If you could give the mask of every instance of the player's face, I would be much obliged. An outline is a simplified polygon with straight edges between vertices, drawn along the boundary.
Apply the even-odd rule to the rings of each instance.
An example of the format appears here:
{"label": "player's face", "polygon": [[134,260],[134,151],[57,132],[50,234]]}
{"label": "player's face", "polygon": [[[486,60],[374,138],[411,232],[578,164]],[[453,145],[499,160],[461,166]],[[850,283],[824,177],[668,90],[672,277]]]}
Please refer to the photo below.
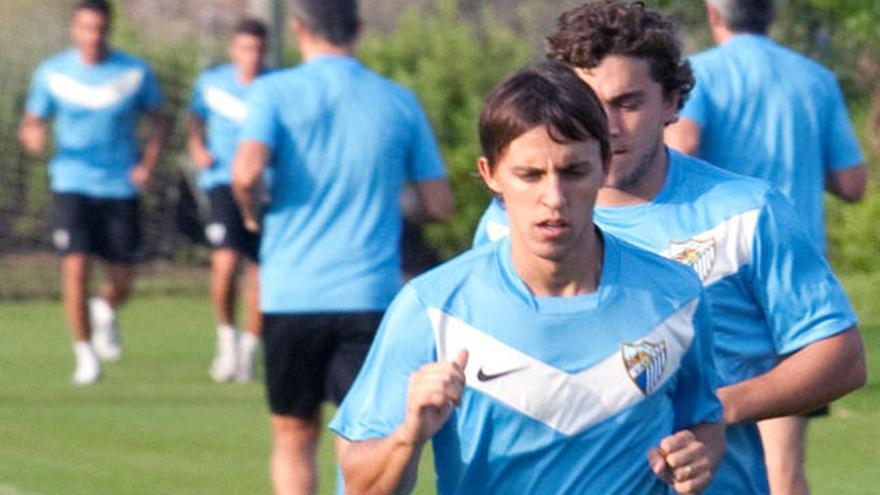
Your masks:
{"label": "player's face", "polygon": [[265,40],[255,35],[241,33],[235,35],[230,42],[229,51],[229,55],[232,62],[240,72],[250,75],[258,74],[263,67],[266,48],[265,45]]}
{"label": "player's face", "polygon": [[662,86],[651,77],[649,62],[644,59],[611,54],[593,69],[577,69],[578,75],[592,87],[602,103],[607,115],[612,155],[605,186],[632,193],[636,193],[662,182],[665,176],[662,166],[664,157],[663,132],[666,125],[674,121],[677,110],[677,97],[665,97]]}
{"label": "player's face", "polygon": [[515,258],[525,256],[560,262],[582,254],[587,235],[592,235],[592,213],[597,193],[603,182],[603,171],[600,143],[594,139],[574,142],[558,143],[552,139],[546,127],[539,126],[523,134],[511,142],[492,170],[484,157],[477,162],[482,176],[489,187],[503,199],[510,222],[512,250]]}
{"label": "player's face", "polygon": [[76,11],[73,18],[71,32],[74,43],[86,59],[93,60],[101,58],[106,51],[110,25],[109,20],[106,16],[97,11],[83,8]]}

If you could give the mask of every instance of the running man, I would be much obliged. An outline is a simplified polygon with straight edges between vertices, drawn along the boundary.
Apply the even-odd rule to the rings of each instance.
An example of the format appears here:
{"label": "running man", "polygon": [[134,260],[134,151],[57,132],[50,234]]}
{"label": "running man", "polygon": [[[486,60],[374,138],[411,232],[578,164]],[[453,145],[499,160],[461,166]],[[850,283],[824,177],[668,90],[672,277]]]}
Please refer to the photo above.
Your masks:
{"label": "running man", "polygon": [[[250,86],[264,71],[267,31],[262,22],[252,19],[243,19],[235,28],[228,49],[231,63],[212,68],[201,74],[196,82],[190,104],[190,116],[188,124],[188,148],[194,164],[199,168],[198,183],[208,196],[210,208],[209,221],[205,233],[212,250],[211,298],[217,322],[217,338],[216,353],[209,372],[214,381],[225,382],[234,379],[240,382],[252,381],[254,356],[259,343],[262,325],[259,311],[258,260],[259,234],[247,230],[231,192],[232,164],[246,112],[246,94]],[[237,273],[240,263],[244,265],[243,299],[245,306],[246,331],[239,333],[235,326]]]}
{"label": "running man", "polygon": [[[562,14],[556,33],[549,37],[548,57],[574,65],[581,78],[595,90],[607,113],[613,154],[606,183],[598,195],[595,217],[598,226],[636,245],[691,266],[705,284],[712,306],[715,330],[715,354],[727,432],[727,453],[706,493],[724,495],[768,494],[769,488],[756,421],[804,412],[829,402],[864,384],[866,373],[864,351],[855,316],[843,290],[788,201],[766,182],[733,174],[663,147],[663,127],[676,120],[680,102],[686,99],[694,81],[671,21],[637,3],[613,1],[587,4]],[[503,236],[507,220],[500,202],[495,200],[483,223],[487,231],[480,238]]]}
{"label": "running man", "polygon": [[[859,201],[865,193],[867,178],[862,155],[836,78],[830,71],[806,57],[772,41],[766,34],[777,12],[774,0],[708,0],[706,6],[708,21],[717,47],[691,57],[696,80],[694,89],[681,111],[679,122],[666,129],[666,142],[672,147],[704,159],[724,169],[770,181],[791,201],[820,251],[825,252],[823,195],[826,190],[848,203]],[[759,423],[773,495],[805,495],[809,491],[804,467],[807,415],[771,419]],[[825,407],[809,415],[828,414]]]}
{"label": "running man", "polygon": [[330,427],[340,435],[340,459],[349,493],[407,493],[413,485],[420,453],[426,442],[432,441],[439,494],[535,493],[667,493],[669,483],[678,493],[698,493],[707,483],[724,447],[720,404],[714,394],[716,376],[711,353],[711,320],[699,280],[685,267],[623,242],[593,226],[592,209],[611,155],[605,118],[599,100],[566,64],[547,62],[514,75],[490,93],[480,117],[481,156],[477,166],[488,187],[506,203],[512,227],[510,237],[468,252],[409,283],[391,305],[362,371]]}
{"label": "running man", "polygon": [[[74,47],[44,61],[35,72],[19,132],[19,139],[27,152],[38,156],[46,149],[47,120],[54,119],[56,153],[49,164],[53,209],[53,242],[61,256],[63,304],[72,335],[76,366],[72,383],[79,385],[95,384],[101,377],[100,359],[114,361],[120,359],[122,350],[116,320],[116,311],[127,299],[131,291],[140,236],[138,193],[145,189],[155,170],[167,129],[161,109],[162,98],[155,76],[144,61],[109,47],[107,41],[110,30],[111,6],[104,0],[82,0],[76,5],[71,30]],[[101,286],[97,297],[88,300],[88,284],[95,256],[103,262],[107,278]],[[142,114],[148,115],[149,133],[142,151],[134,132]]]}
{"label": "running man", "polygon": [[[304,61],[300,67],[274,72],[257,80],[248,94],[247,115],[233,168],[233,188],[246,224],[253,230],[262,229],[260,256],[260,308],[263,315],[268,392],[274,440],[271,469],[276,494],[314,494],[317,484],[315,471],[317,438],[321,427],[320,406],[325,399],[338,404],[346,393],[368,351],[383,313],[401,286],[400,237],[402,218],[400,200],[406,182],[413,182],[419,219],[445,220],[454,210],[445,169],[428,122],[414,94],[364,68],[352,55],[360,24],[356,0],[297,0],[293,14],[296,39]],[[273,174],[264,218],[261,222],[259,210],[264,197],[262,177],[267,166]]]}

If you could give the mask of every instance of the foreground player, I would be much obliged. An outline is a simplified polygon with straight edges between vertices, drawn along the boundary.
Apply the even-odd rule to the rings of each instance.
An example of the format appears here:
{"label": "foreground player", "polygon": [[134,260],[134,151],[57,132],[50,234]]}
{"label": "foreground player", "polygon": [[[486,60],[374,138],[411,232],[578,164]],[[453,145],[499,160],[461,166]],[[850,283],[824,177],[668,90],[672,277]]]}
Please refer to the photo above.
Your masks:
{"label": "foreground player", "polygon": [[[707,493],[724,494],[768,494],[768,485],[756,420],[804,412],[833,400],[864,384],[866,372],[863,349],[854,314],[842,289],[788,202],[765,182],[734,175],[663,147],[663,127],[675,120],[680,101],[686,97],[693,81],[687,62],[683,61],[672,23],[638,3],[610,2],[584,5],[561,15],[558,32],[549,38],[549,56],[574,65],[582,79],[595,89],[608,115],[613,154],[606,184],[598,193],[596,224],[632,243],[692,266],[708,289],[715,322],[715,350],[727,431],[727,453]],[[505,214],[496,201],[484,217],[482,239],[504,233]]]}
{"label": "foreground player", "polygon": [[[44,61],[35,73],[19,132],[20,142],[29,153],[41,154],[46,146],[46,121],[53,117],[57,152],[50,162],[51,189],[53,193],[53,241],[62,258],[63,299],[67,320],[72,332],[76,365],[73,382],[79,385],[94,384],[101,377],[101,366],[97,358],[112,361],[120,359],[122,348],[118,337],[115,312],[127,299],[133,282],[135,259],[140,237],[137,192],[145,188],[155,169],[167,127],[160,111],[161,97],[157,81],[144,61],[107,47],[111,13],[110,5],[105,0],[82,0],[75,8],[71,31],[75,47]],[[103,260],[107,278],[100,288],[99,297],[88,301],[88,285],[94,255]],[[149,114],[149,136],[141,154],[136,137],[138,115]]]}
{"label": "foreground player", "polygon": [[484,155],[477,164],[486,184],[507,203],[512,226],[510,238],[469,252],[409,283],[391,306],[364,367],[330,427],[340,435],[340,459],[349,493],[404,493],[413,485],[420,452],[427,441],[433,441],[438,493],[666,493],[665,479],[680,493],[697,493],[706,484],[724,446],[720,405],[715,397],[710,319],[698,279],[684,267],[624,243],[594,228],[591,210],[610,155],[605,118],[596,97],[565,64],[548,62],[514,75],[490,93],[480,118],[480,136]]}
{"label": "foreground player", "polygon": [[[719,46],[691,57],[696,79],[695,87],[680,113],[680,121],[666,129],[666,141],[672,147],[704,159],[722,168],[746,175],[770,180],[791,201],[821,252],[825,251],[823,195],[825,190],[848,202],[859,201],[865,193],[867,176],[862,157],[839,86],[833,73],[806,57],[776,43],[766,36],[777,6],[773,0],[710,0],[705,4],[713,37]],[[759,423],[767,464],[771,490],[774,495],[792,495],[809,493],[804,467],[807,415],[772,419]],[[828,414],[826,408],[811,414]]]}
{"label": "foreground player", "polygon": [[277,494],[311,494],[316,490],[315,457],[321,422],[319,409],[324,399],[339,403],[356,375],[372,341],[384,310],[401,287],[400,244],[401,212],[400,198],[406,181],[412,181],[422,219],[445,220],[454,209],[445,171],[430,126],[413,94],[364,68],[351,54],[360,24],[355,0],[297,0],[294,11],[296,40],[304,61],[300,67],[272,73],[257,80],[248,96],[248,111],[233,169],[233,190],[241,206],[246,225],[258,229],[263,169],[271,166],[272,178],[260,252],[260,306],[264,319],[267,383],[274,440],[272,459],[273,484]]}
{"label": "foreground player", "polygon": [[[259,311],[258,266],[259,234],[246,230],[230,189],[232,164],[246,110],[245,98],[248,88],[264,71],[267,30],[261,22],[246,18],[236,25],[228,50],[231,63],[210,69],[199,76],[191,98],[188,147],[192,160],[199,169],[198,184],[207,193],[210,203],[210,220],[206,230],[206,237],[212,248],[211,296],[217,322],[217,351],[210,369],[210,375],[215,381],[224,382],[234,378],[241,382],[252,381],[254,354],[258,345],[262,326]],[[235,327],[236,273],[244,257],[244,291],[246,331],[239,334]]]}

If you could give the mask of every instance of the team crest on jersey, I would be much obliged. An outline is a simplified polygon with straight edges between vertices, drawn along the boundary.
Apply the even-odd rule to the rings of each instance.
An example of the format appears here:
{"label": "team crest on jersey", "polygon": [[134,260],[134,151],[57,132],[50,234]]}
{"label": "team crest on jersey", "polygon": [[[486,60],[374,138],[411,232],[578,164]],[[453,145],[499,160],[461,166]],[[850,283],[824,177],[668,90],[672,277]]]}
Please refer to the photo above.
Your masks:
{"label": "team crest on jersey", "polygon": [[716,243],[714,238],[710,239],[704,240],[693,239],[682,242],[671,241],[669,245],[669,257],[691,267],[698,275],[701,281],[705,281],[711,272],[714,266],[716,258]]}
{"label": "team crest on jersey", "polygon": [[667,360],[667,351],[665,341],[654,343],[646,341],[641,341],[633,343],[624,342],[621,346],[621,353],[628,375],[645,395],[653,393],[660,381],[664,371]]}

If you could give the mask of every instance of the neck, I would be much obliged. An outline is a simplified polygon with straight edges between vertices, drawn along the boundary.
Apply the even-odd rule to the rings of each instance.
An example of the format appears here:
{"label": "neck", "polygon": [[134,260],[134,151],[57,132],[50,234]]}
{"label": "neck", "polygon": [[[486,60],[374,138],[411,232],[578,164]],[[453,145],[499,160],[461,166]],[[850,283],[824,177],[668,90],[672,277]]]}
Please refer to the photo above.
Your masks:
{"label": "neck", "polygon": [[722,24],[717,24],[719,25],[712,26],[712,36],[715,42],[719,45],[723,44],[736,35],[741,33],[734,32]]}
{"label": "neck", "polygon": [[259,75],[262,71],[262,66],[254,70],[237,68],[236,73],[237,78],[241,83],[248,84],[254,81]]}
{"label": "neck", "polygon": [[567,297],[596,292],[599,286],[603,260],[604,247],[600,234],[594,229],[589,229],[583,241],[578,243],[570,255],[560,260],[554,260],[533,256],[523,256],[526,250],[517,248],[516,243],[511,246],[511,254],[513,267],[533,294],[538,297]]}
{"label": "neck", "polygon": [[307,62],[321,56],[353,56],[353,44],[343,45],[335,45],[319,38],[313,37],[301,37],[299,41],[299,47],[303,60]]}
{"label": "neck", "polygon": [[620,207],[648,203],[652,201],[662,189],[666,181],[669,161],[668,154],[663,143],[659,142],[647,169],[639,182],[632,187],[627,188],[603,187],[599,189],[596,204],[603,207]]}
{"label": "neck", "polygon": [[82,62],[88,65],[92,65],[97,64],[101,62],[106,59],[109,52],[108,48],[105,47],[93,52],[88,52],[78,49],[79,55]]}

